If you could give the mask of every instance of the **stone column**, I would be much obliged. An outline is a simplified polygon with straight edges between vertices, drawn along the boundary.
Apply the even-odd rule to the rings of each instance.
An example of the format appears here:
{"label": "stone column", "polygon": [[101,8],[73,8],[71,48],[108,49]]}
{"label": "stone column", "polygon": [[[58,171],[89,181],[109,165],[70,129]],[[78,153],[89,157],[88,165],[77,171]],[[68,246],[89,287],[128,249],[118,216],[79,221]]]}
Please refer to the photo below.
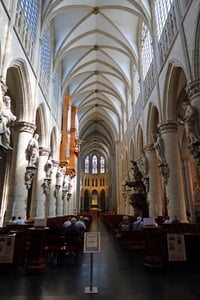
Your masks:
{"label": "stone column", "polygon": [[155,217],[163,215],[162,204],[162,189],[161,180],[157,164],[157,159],[155,151],[152,144],[144,147],[145,154],[147,158],[148,162],[148,172],[146,176],[147,177],[149,181],[148,186],[149,184],[149,190],[147,196],[147,201],[149,205],[149,216],[155,218]]}
{"label": "stone column", "polygon": [[48,216],[51,217],[55,217],[56,215],[56,202],[55,191],[56,179],[56,175],[59,164],[59,162],[53,161],[53,170],[51,178],[52,179],[50,187],[50,192],[48,196],[49,201],[48,204]]}
{"label": "stone column", "polygon": [[40,147],[39,150],[39,156],[37,170],[33,180],[33,185],[31,203],[31,211],[30,215],[31,219],[38,218],[45,218],[45,203],[46,197],[44,192],[44,188],[43,183],[44,185],[44,178],[46,177],[45,166],[47,162],[49,153],[50,150],[46,148]]}
{"label": "stone column", "polygon": [[184,165],[185,183],[185,192],[187,195],[188,202],[186,206],[190,214],[190,218],[189,219],[191,223],[196,223],[196,222],[195,203],[193,187],[192,180],[192,176],[191,172],[190,163],[188,159],[185,159],[184,161]]}
{"label": "stone column", "polygon": [[189,143],[188,147],[192,155],[197,169],[199,179],[198,177],[199,184],[200,182],[200,80],[196,80],[198,81],[189,82],[186,88],[186,90],[188,97],[189,101],[192,106],[197,111],[196,115],[191,121],[193,125],[193,129],[195,133],[195,135],[197,139],[198,140],[193,143]]}
{"label": "stone column", "polygon": [[10,173],[9,186],[7,207],[6,214],[6,222],[10,219],[13,214],[17,217],[20,216],[24,219],[26,218],[27,200],[28,193],[27,189],[25,185],[24,178],[26,170],[28,163],[26,159],[26,149],[35,129],[35,125],[27,122],[15,122],[14,128],[15,134],[13,135],[13,139],[14,149],[12,155],[11,169]]}
{"label": "stone column", "polygon": [[168,122],[164,122],[159,124],[159,128],[161,133],[164,140],[165,151],[166,159],[168,165],[169,171],[169,176],[166,185],[166,195],[168,203],[168,214],[172,220],[175,215],[183,222],[187,222],[186,211],[185,199],[184,194],[183,179],[181,163],[179,148],[178,144],[177,123],[170,121]]}

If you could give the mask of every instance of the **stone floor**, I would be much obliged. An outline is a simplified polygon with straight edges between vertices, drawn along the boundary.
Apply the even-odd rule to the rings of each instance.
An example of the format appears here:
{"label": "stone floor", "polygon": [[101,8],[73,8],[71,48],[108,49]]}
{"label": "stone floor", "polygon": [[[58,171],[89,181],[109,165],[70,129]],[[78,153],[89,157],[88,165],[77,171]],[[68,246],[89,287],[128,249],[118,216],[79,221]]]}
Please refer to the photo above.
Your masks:
{"label": "stone floor", "polygon": [[176,299],[187,300],[200,300],[200,268],[173,268],[150,270],[144,267],[142,260],[139,256],[135,256],[131,263],[127,257],[120,248],[118,242],[105,227],[100,220],[94,219],[90,230],[100,232],[101,248],[100,253],[93,253],[93,266],[92,287],[97,289],[97,293],[85,293],[85,287],[91,287],[91,254],[87,253],[81,254],[78,261],[74,263],[72,257],[66,257],[61,266],[52,265],[47,267],[45,273],[36,275],[28,275],[22,270],[20,270],[6,274],[0,274],[0,300],[65,300],[89,299],[138,300],[172,300]]}

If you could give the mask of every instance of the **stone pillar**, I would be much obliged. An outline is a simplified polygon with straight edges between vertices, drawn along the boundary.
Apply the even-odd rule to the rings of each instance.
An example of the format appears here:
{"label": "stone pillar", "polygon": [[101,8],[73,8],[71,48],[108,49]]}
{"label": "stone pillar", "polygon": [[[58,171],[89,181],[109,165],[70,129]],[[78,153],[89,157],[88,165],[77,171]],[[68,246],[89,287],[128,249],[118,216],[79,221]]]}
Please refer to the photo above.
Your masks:
{"label": "stone pillar", "polygon": [[169,171],[169,175],[168,179],[166,183],[166,195],[168,203],[168,214],[172,220],[175,215],[183,222],[187,222],[186,211],[185,199],[184,195],[183,178],[182,171],[181,162],[178,143],[177,124],[178,123],[170,121],[171,122],[164,122],[159,124],[159,128],[162,135],[164,141],[165,149],[166,160],[168,165]]}
{"label": "stone pillar", "polygon": [[162,204],[162,188],[160,176],[158,166],[157,159],[155,151],[153,147],[153,145],[149,145],[145,147],[144,148],[145,154],[147,158],[148,162],[148,172],[146,177],[147,177],[149,181],[148,186],[149,184],[149,190],[147,196],[147,201],[149,205],[149,216],[155,218],[155,217],[163,215]]}
{"label": "stone pillar", "polygon": [[189,149],[192,155],[197,169],[199,179],[198,177],[199,184],[200,182],[200,80],[196,80],[198,81],[189,82],[187,86],[186,87],[186,93],[187,93],[190,104],[197,110],[197,116],[196,114],[194,121],[192,118],[191,122],[193,122],[193,128],[195,132],[196,138],[197,136],[197,141],[194,143],[190,143],[188,146]]}
{"label": "stone pillar", "polygon": [[50,192],[48,196],[49,201],[48,204],[48,216],[51,217],[55,217],[56,215],[56,198],[55,193],[56,179],[56,175],[59,164],[58,162],[54,161],[53,162],[53,170],[51,178],[52,179],[50,187]]}
{"label": "stone pillar", "polygon": [[26,159],[26,149],[35,129],[35,125],[27,122],[15,122],[14,128],[15,134],[13,135],[13,139],[14,149],[12,155],[11,169],[10,173],[9,186],[7,207],[6,214],[6,222],[10,219],[13,214],[17,217],[20,216],[24,219],[26,218],[27,200],[28,192],[25,185],[24,178],[26,170],[28,163]]}
{"label": "stone pillar", "polygon": [[184,166],[185,182],[185,192],[187,195],[188,203],[185,204],[187,204],[186,207],[188,210],[190,214],[190,218],[189,219],[191,223],[196,223],[195,203],[193,188],[192,180],[192,176],[191,172],[190,163],[188,159],[186,160],[185,158],[184,162]]}
{"label": "stone pillar", "polygon": [[31,201],[31,210],[30,215],[31,219],[38,218],[45,218],[45,203],[46,197],[44,191],[44,178],[46,177],[45,166],[47,162],[49,153],[50,150],[46,148],[40,147],[39,150],[39,156],[37,170],[33,180],[33,185]]}

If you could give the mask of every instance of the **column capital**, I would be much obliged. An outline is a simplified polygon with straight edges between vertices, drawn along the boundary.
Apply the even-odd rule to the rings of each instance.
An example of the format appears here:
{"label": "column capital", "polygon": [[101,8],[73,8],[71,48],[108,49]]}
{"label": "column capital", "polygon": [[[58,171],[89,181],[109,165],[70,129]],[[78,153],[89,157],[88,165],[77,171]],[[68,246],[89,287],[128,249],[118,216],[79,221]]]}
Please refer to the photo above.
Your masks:
{"label": "column capital", "polygon": [[164,121],[159,123],[158,126],[159,129],[161,133],[163,133],[176,132],[178,128],[178,123],[175,121],[170,120],[168,121]]}
{"label": "column capital", "polygon": [[196,80],[196,81],[189,82],[186,87],[185,89],[187,94],[190,99],[192,99],[194,97],[198,96],[200,93],[200,80]]}
{"label": "column capital", "polygon": [[15,121],[14,126],[13,124],[14,129],[19,131],[20,132],[27,132],[33,134],[36,128],[36,125],[35,124],[24,121]]}

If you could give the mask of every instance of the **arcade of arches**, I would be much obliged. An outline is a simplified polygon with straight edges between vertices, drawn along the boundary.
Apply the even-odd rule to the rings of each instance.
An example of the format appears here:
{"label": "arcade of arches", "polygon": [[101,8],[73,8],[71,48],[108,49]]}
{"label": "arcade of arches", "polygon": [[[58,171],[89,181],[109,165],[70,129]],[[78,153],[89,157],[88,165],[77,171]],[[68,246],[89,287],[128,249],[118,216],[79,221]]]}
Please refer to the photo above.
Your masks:
{"label": "arcade of arches", "polygon": [[[1,77],[0,106],[0,225],[6,224],[13,215],[32,219],[66,215],[89,210],[132,215],[138,213],[139,195],[144,194],[149,217],[166,216],[172,218],[176,215],[183,222],[198,222],[200,218],[200,32],[200,2],[187,0],[151,1],[100,1],[62,1],[0,0],[0,73]],[[94,156],[97,160],[96,170],[92,164]]]}

